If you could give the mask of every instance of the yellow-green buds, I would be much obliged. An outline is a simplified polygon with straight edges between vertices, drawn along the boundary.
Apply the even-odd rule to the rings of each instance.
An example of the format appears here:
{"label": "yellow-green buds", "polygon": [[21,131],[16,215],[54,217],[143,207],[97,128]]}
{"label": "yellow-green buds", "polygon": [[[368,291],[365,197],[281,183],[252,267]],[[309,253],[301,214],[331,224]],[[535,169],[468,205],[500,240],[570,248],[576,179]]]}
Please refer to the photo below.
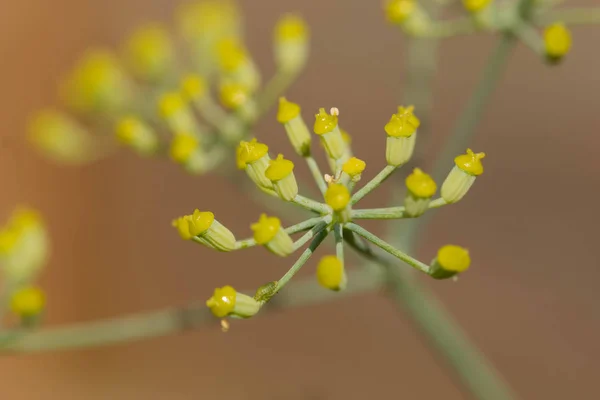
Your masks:
{"label": "yellow-green buds", "polygon": [[545,28],[544,39],[546,55],[552,61],[558,61],[564,57],[570,50],[572,43],[571,33],[563,23],[555,23]]}
{"label": "yellow-green buds", "polygon": [[27,286],[17,290],[11,295],[10,306],[12,312],[16,315],[22,318],[29,318],[37,316],[44,310],[45,304],[45,296],[43,292],[40,288],[32,286]]}
{"label": "yellow-green buds", "polygon": [[347,282],[344,266],[341,260],[335,256],[331,255],[327,255],[321,259],[317,267],[317,278],[320,285],[328,289],[337,291],[345,289]]}
{"label": "yellow-green buds", "polygon": [[249,142],[241,141],[237,151],[237,162],[238,166],[244,165],[247,173],[251,180],[255,182],[260,187],[272,190],[273,186],[270,180],[265,176],[265,172],[270,164],[270,157],[268,153],[268,146],[262,143],[260,143],[255,139],[253,139]]}
{"label": "yellow-green buds", "polygon": [[276,64],[279,69],[286,72],[293,73],[303,68],[308,57],[309,39],[308,28],[305,21],[300,16],[291,15],[284,15],[277,23],[275,28],[274,49]]}
{"label": "yellow-green buds", "polygon": [[474,153],[471,149],[467,149],[466,154],[455,157],[455,165],[447,177],[442,185],[441,192],[441,197],[448,203],[454,203],[460,200],[468,191],[474,182],[477,176],[483,174],[483,165],[480,160],[485,157],[485,153]]}
{"label": "yellow-green buds", "polygon": [[477,13],[483,10],[489,6],[492,1],[493,0],[463,0],[463,5],[465,9],[469,12],[473,13]]}
{"label": "yellow-green buds", "polygon": [[415,168],[411,174],[406,179],[407,192],[404,203],[407,214],[412,217],[416,217],[422,215],[428,208],[430,200],[437,190],[437,186],[434,180],[429,175],[425,173],[419,168]]}
{"label": "yellow-green buds", "polygon": [[171,92],[165,94],[160,98],[158,106],[160,115],[173,133],[192,132],[199,133],[199,129],[195,118],[183,96],[177,92]]}
{"label": "yellow-green buds", "polygon": [[242,85],[251,93],[255,92],[258,88],[260,84],[260,75],[256,66],[250,57],[249,57],[245,48],[239,40],[235,38],[228,38],[221,40],[218,44],[218,54],[220,67],[224,78],[226,81]]}
{"label": "yellow-green buds", "polygon": [[394,24],[402,24],[412,15],[413,15],[417,8],[416,0],[388,0],[385,5],[385,11],[386,17],[388,21]]}
{"label": "yellow-green buds", "polygon": [[345,162],[342,167],[342,171],[350,177],[353,182],[358,182],[361,178],[362,173],[366,167],[366,163],[362,160],[355,157],[352,157]]}
{"label": "yellow-green buds", "polygon": [[192,215],[187,215],[179,218],[173,221],[172,225],[176,227],[181,237],[186,240],[196,237],[197,241],[207,246],[223,252],[231,251],[235,249],[236,241],[235,237],[231,231],[214,218],[213,212],[202,212],[196,209]]}
{"label": "yellow-green buds", "polygon": [[256,243],[260,245],[264,245],[268,250],[277,255],[284,257],[290,255],[294,250],[294,246],[293,241],[281,226],[281,223],[279,219],[275,217],[269,217],[265,214],[261,214],[258,222],[251,225]]}
{"label": "yellow-green buds", "polygon": [[256,119],[258,110],[257,112],[256,104],[247,87],[243,84],[231,82],[225,82],[220,87],[220,99],[222,104],[227,108],[235,111],[240,117],[246,121],[252,121]]}
{"label": "yellow-green buds", "polygon": [[314,132],[319,135],[322,143],[326,151],[330,158],[337,160],[343,157],[346,153],[347,145],[344,141],[338,126],[338,117],[337,113],[331,114],[327,113],[324,108],[320,108],[319,113],[315,115]]}
{"label": "yellow-green buds", "polygon": [[207,155],[202,150],[198,137],[195,135],[187,133],[179,133],[174,136],[171,142],[169,154],[172,159],[179,164],[183,165],[188,172],[193,173],[204,173],[209,167],[209,163]]}
{"label": "yellow-green buds", "polygon": [[470,265],[471,261],[468,250],[459,246],[453,245],[446,245],[439,249],[437,256],[432,262],[430,275],[436,279],[445,279],[451,277],[468,269]]}
{"label": "yellow-green buds", "polygon": [[182,92],[186,98],[190,101],[198,101],[204,98],[208,93],[209,88],[207,83],[205,79],[199,75],[194,74],[190,74],[185,76],[181,83],[181,88]]}
{"label": "yellow-green buds", "polygon": [[64,84],[63,91],[67,104],[77,111],[85,113],[95,112],[114,115],[122,111],[130,101],[130,83],[114,55],[106,50],[89,51],[80,61]]}
{"label": "yellow-green buds", "polygon": [[413,105],[406,108],[400,106],[397,114],[393,114],[385,129],[387,134],[386,151],[386,159],[388,164],[394,166],[400,166],[409,161],[413,153],[416,141],[417,129],[420,125],[420,121],[413,113]]}
{"label": "yellow-green buds", "polygon": [[159,144],[157,136],[153,129],[137,117],[130,116],[122,119],[118,122],[116,129],[116,134],[119,141],[123,144],[129,146],[142,155],[148,155],[155,152]]}
{"label": "yellow-green buds", "polygon": [[150,81],[156,81],[162,79],[173,64],[173,44],[165,27],[159,24],[149,24],[142,27],[133,32],[126,44],[125,50],[125,54],[128,65],[132,72],[139,78]]}
{"label": "yellow-green buds", "polygon": [[256,314],[260,309],[261,305],[253,298],[247,295],[237,292],[232,286],[223,286],[225,287],[215,289],[212,297],[207,300],[206,304],[211,310],[214,315],[219,318],[223,318],[229,316],[243,318],[248,318]]}
{"label": "yellow-green buds", "polygon": [[29,127],[29,140],[40,150],[46,155],[58,162],[73,164],[77,164],[87,162],[95,159],[97,155],[95,150],[94,141],[90,135],[83,126],[69,116],[54,110],[43,110],[34,117]]}
{"label": "yellow-green buds", "polygon": [[326,203],[336,212],[340,212],[345,210],[350,201],[350,194],[346,186],[342,184],[334,183],[335,184],[330,184],[325,193],[324,198]]}
{"label": "yellow-green buds", "polygon": [[25,283],[30,281],[36,276],[43,266],[47,258],[49,245],[47,232],[44,224],[41,218],[37,212],[30,209],[17,209],[12,215],[9,221],[0,231],[0,266],[7,280],[14,283]]}
{"label": "yellow-green buds", "polygon": [[290,201],[294,199],[298,193],[298,187],[296,179],[293,172],[294,166],[292,161],[284,159],[282,154],[279,154],[275,160],[271,160],[269,167],[265,170],[265,175],[272,183],[275,190],[279,197],[286,201]]}
{"label": "yellow-green buds", "polygon": [[304,157],[310,155],[311,137],[308,129],[301,115],[301,109],[299,105],[288,101],[284,96],[279,99],[279,107],[277,115],[277,121],[283,124],[289,139],[297,154]]}

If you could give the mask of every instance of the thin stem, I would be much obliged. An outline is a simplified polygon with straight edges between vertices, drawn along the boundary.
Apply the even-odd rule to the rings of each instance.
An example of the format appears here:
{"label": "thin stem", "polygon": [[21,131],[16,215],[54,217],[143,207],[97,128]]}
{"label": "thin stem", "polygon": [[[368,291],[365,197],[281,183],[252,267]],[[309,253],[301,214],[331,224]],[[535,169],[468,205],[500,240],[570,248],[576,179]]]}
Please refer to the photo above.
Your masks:
{"label": "thin stem", "polygon": [[426,33],[426,37],[437,38],[446,38],[455,36],[471,34],[477,32],[477,27],[474,22],[472,17],[461,17],[452,20],[442,21],[436,21],[431,30],[432,31]]}
{"label": "thin stem", "polygon": [[342,266],[344,263],[344,243],[343,228],[342,224],[338,223],[336,223],[333,228],[335,244],[336,253],[336,257],[342,262]]}
{"label": "thin stem", "polygon": [[304,157],[306,161],[312,175],[318,187],[323,195],[327,189],[327,185],[324,179],[324,175],[321,172],[317,162],[313,157],[309,155]]}
{"label": "thin stem", "polygon": [[314,226],[311,230],[307,232],[300,238],[294,242],[294,251],[295,251],[302,247],[317,234],[328,226],[331,222],[331,217],[330,215],[321,219],[320,223]]}
{"label": "thin stem", "polygon": [[296,78],[298,74],[292,74],[279,70],[267,83],[264,88],[260,93],[257,99],[258,116],[260,116],[266,113],[277,100],[280,95],[285,91]]}
{"label": "thin stem", "polygon": [[351,201],[352,206],[355,204],[369,193],[376,188],[396,170],[396,166],[388,165],[380,171],[373,179],[366,184],[357,192],[352,196]]}
{"label": "thin stem", "polygon": [[[328,231],[326,227],[322,225],[319,225],[320,231],[318,231],[316,236],[313,240],[308,248],[302,253],[298,259],[280,280],[278,280],[274,293],[279,292],[294,276],[302,267],[308,260],[312,255],[316,249],[322,242],[328,234]],[[316,227],[312,229],[315,230]]]}
{"label": "thin stem", "polygon": [[541,26],[555,22],[561,22],[570,25],[583,25],[600,24],[600,7],[594,7],[592,8],[575,8],[552,11],[540,17],[538,21]]}
{"label": "thin stem", "polygon": [[430,266],[425,264],[403,252],[397,249],[396,248],[360,226],[353,223],[346,223],[345,227],[361,236],[367,240],[414,268],[429,275]]}
{"label": "thin stem", "polygon": [[[351,211],[351,219],[394,219],[413,218],[406,214],[405,208],[403,205],[398,207],[379,208],[371,209],[357,209]],[[430,202],[428,206],[429,209],[438,208],[447,204],[448,204],[443,198],[439,198]]]}
{"label": "thin stem", "polygon": [[543,40],[541,36],[532,26],[527,23],[522,23],[512,29],[512,32],[527,46],[534,52],[539,55],[544,55],[545,53]]}
{"label": "thin stem", "polygon": [[305,197],[298,194],[292,201],[293,203],[298,205],[306,209],[322,214],[327,214],[331,212],[331,208],[327,205]]}
{"label": "thin stem", "polygon": [[[296,224],[284,229],[284,231],[290,235],[296,233],[309,229],[313,227],[319,223],[324,221],[327,219],[323,217],[314,217],[316,218],[311,218],[300,223]],[[247,248],[255,246],[257,244],[254,238],[249,238],[245,239],[236,241],[235,249],[238,250]]]}

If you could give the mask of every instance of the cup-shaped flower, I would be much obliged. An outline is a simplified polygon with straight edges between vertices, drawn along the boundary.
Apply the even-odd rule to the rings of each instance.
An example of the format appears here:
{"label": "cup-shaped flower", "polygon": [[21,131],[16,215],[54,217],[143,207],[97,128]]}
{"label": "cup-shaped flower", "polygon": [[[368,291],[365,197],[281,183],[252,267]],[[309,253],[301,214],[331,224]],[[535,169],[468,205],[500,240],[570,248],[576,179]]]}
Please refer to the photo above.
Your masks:
{"label": "cup-shaped flower", "polygon": [[265,170],[265,175],[272,183],[274,189],[279,196],[281,198],[286,201],[290,201],[294,199],[298,193],[298,187],[296,179],[293,172],[294,166],[293,162],[283,158],[283,154],[279,154],[275,160],[271,160],[269,167]]}
{"label": "cup-shaped flower", "polygon": [[406,108],[400,106],[397,114],[392,115],[390,121],[386,124],[385,129],[387,134],[386,151],[386,159],[388,164],[392,166],[400,166],[409,161],[412,156],[416,142],[417,132],[420,122],[418,118],[413,113],[414,106],[410,106]]}
{"label": "cup-shaped flower", "polygon": [[284,125],[288,137],[297,154],[304,157],[310,155],[311,136],[307,126],[301,115],[301,107],[297,104],[289,101],[284,97],[279,98],[279,107],[277,117],[278,122]]}
{"label": "cup-shaped flower", "polygon": [[291,14],[283,16],[277,23],[275,28],[274,47],[275,59],[277,67],[282,71],[289,73],[294,73],[303,68],[306,63],[308,57],[309,43],[309,35],[307,23],[301,17]]}
{"label": "cup-shaped flower", "polygon": [[343,262],[337,257],[333,255],[328,255],[321,258],[317,267],[317,279],[320,285],[328,289],[337,291],[345,289],[347,282],[346,274],[344,268]]}
{"label": "cup-shaped flower", "polygon": [[256,183],[260,187],[268,189],[274,188],[271,182],[265,175],[265,171],[269,167],[271,159],[268,153],[268,145],[259,142],[255,139],[253,139],[249,142],[245,141],[241,141],[237,150],[237,162],[238,166],[244,165],[244,168],[252,181]]}
{"label": "cup-shaped flower", "polygon": [[474,153],[471,149],[467,149],[466,154],[460,155],[455,158],[455,165],[446,178],[442,185],[441,192],[442,198],[448,203],[455,203],[464,197],[474,182],[477,176],[481,175],[484,171],[481,159],[485,158],[485,153]]}
{"label": "cup-shaped flower", "polygon": [[404,204],[407,214],[412,217],[416,217],[422,215],[428,208],[431,199],[437,189],[437,185],[430,175],[426,174],[420,168],[415,168],[411,174],[406,179],[407,192],[405,197]]}
{"label": "cup-shaped flower", "polygon": [[338,116],[329,114],[325,110],[324,108],[320,108],[319,113],[315,115],[314,131],[319,137],[329,157],[335,160],[341,159],[347,153],[347,145],[342,136],[338,124]]}
{"label": "cup-shaped flower", "polygon": [[261,305],[253,298],[247,295],[237,292],[232,286],[225,286],[221,288],[216,288],[212,296],[206,302],[207,307],[209,307],[214,315],[219,318],[223,318],[229,316],[241,318],[249,318],[256,314],[260,309]]}
{"label": "cup-shaped flower", "polygon": [[430,275],[436,279],[446,279],[456,275],[457,274],[463,272],[469,268],[471,261],[468,250],[462,247],[454,245],[445,245],[439,249],[436,258],[432,261]]}
{"label": "cup-shaped flower", "polygon": [[254,233],[254,238],[257,244],[265,246],[268,250],[277,255],[284,257],[290,255],[294,250],[294,246],[293,241],[281,226],[281,221],[276,217],[269,217],[265,214],[261,214],[259,221],[250,226]]}

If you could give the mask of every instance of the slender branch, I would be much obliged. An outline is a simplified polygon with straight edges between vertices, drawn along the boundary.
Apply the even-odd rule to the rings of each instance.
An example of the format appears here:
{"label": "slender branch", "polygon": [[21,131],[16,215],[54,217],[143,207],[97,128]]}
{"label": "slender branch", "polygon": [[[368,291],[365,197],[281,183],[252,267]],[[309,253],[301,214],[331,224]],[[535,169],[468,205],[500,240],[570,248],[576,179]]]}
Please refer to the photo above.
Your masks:
{"label": "slender branch", "polygon": [[[325,220],[324,217],[314,217],[316,218],[311,218],[299,223],[284,229],[284,231],[290,235],[296,233],[309,229],[313,227],[319,223]],[[236,241],[236,250],[243,249],[255,246],[257,244],[254,238],[249,238],[245,239]]]}
{"label": "slender branch", "polygon": [[333,228],[334,234],[336,254],[336,257],[342,262],[342,266],[344,263],[344,243],[343,228],[342,224],[338,223],[336,223]]}
{"label": "slender branch", "polygon": [[310,231],[306,233],[294,243],[294,251],[295,251],[302,247],[317,234],[327,227],[331,222],[331,217],[330,215],[321,219],[320,223],[314,226]]}
{"label": "slender branch", "polygon": [[367,183],[358,191],[352,196],[351,201],[352,206],[355,204],[369,193],[376,188],[385,180],[396,170],[396,166],[387,165],[372,179]]}
{"label": "slender branch", "polygon": [[[400,206],[398,207],[379,208],[371,209],[357,209],[351,211],[351,219],[396,219],[413,218],[405,214],[405,206]],[[430,202],[428,207],[429,209],[438,208],[447,204],[448,204],[443,198],[439,198]]]}
{"label": "slender branch", "polygon": [[414,268],[427,274],[430,274],[430,266],[416,259],[401,251],[360,226],[353,223],[345,223],[345,228],[356,233],[377,246]]}
{"label": "slender branch", "polygon": [[329,206],[323,203],[321,203],[298,194],[292,201],[293,203],[298,205],[306,209],[322,214],[327,214],[331,212],[331,210]]}
{"label": "slender branch", "polygon": [[324,176],[321,171],[316,161],[313,157],[309,155],[304,157],[306,161],[310,171],[318,187],[323,195],[327,189],[327,185],[324,179]]}
{"label": "slender branch", "polygon": [[257,100],[258,115],[261,116],[265,114],[277,100],[280,95],[287,90],[288,87],[294,82],[297,77],[297,74],[292,74],[280,70],[268,81],[264,88],[259,94]]}

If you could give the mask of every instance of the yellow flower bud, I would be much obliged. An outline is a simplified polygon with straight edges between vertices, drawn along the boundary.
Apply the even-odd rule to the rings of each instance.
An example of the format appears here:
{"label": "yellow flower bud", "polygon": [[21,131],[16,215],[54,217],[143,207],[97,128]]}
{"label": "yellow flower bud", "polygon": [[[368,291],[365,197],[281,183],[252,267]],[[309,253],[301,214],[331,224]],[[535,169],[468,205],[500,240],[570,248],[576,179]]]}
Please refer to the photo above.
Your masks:
{"label": "yellow flower bud", "polygon": [[10,306],[12,312],[22,318],[34,317],[40,314],[43,310],[45,306],[45,296],[43,292],[40,288],[32,286],[26,286],[13,293],[11,297]]}
{"label": "yellow flower bud", "polygon": [[320,136],[321,142],[323,145],[330,158],[337,160],[341,159],[347,152],[347,145],[344,141],[338,126],[338,115],[331,115],[326,112],[324,108],[320,108],[319,113],[315,115],[314,132]]}
{"label": "yellow flower bud", "polygon": [[310,155],[311,136],[307,126],[301,115],[301,109],[299,105],[288,101],[284,96],[279,99],[279,107],[277,117],[278,122],[284,125],[288,137],[297,154],[304,157]]}
{"label": "yellow flower bud", "polygon": [[130,68],[137,77],[151,81],[155,81],[163,78],[173,63],[173,44],[165,27],[159,24],[149,24],[136,29],[126,43],[125,51],[126,59]]}
{"label": "yellow flower bud", "polygon": [[189,215],[185,215],[187,216],[180,217],[172,221],[172,226],[176,228],[181,238],[185,240],[190,240],[193,236],[192,234],[191,236],[189,222],[191,220],[191,216]]}
{"label": "yellow flower bud", "polygon": [[119,141],[125,145],[129,146],[142,155],[146,155],[153,154],[159,145],[157,136],[153,129],[138,118],[133,116],[122,118],[118,123],[116,129],[116,134]]}
{"label": "yellow flower bud", "polygon": [[14,211],[7,225],[0,230],[0,267],[7,281],[15,283],[25,283],[30,281],[35,278],[45,263],[49,249],[49,242],[47,232],[44,224],[41,218],[37,212],[30,209],[21,208]]}
{"label": "yellow flower bud", "polygon": [[471,149],[467,149],[466,154],[455,157],[455,165],[447,177],[442,185],[441,192],[442,198],[448,203],[455,203],[464,197],[474,182],[477,176],[483,173],[483,166],[480,160],[485,157],[485,153],[474,153]]}
{"label": "yellow flower bud", "polygon": [[355,157],[352,157],[345,162],[342,167],[342,171],[348,175],[353,182],[359,181],[362,173],[366,167],[366,163],[362,160]]}
{"label": "yellow flower bud", "polygon": [[563,58],[570,50],[572,43],[571,33],[563,23],[555,23],[545,28],[544,34],[544,40],[547,57],[553,61],[557,61]]}
{"label": "yellow flower bud", "polygon": [[177,92],[171,92],[163,95],[159,100],[158,108],[160,116],[163,118],[173,133],[190,132],[199,133],[198,125],[194,115],[189,108],[187,103],[181,94]]}
{"label": "yellow flower bud", "polygon": [[197,237],[199,242],[207,246],[215,249],[219,251],[226,252],[234,250],[236,245],[236,240],[234,234],[227,228],[214,218],[214,214],[211,212],[202,212],[196,209],[193,214],[186,219],[188,223],[188,229],[191,236]]}
{"label": "yellow flower bud", "polygon": [[87,52],[64,83],[63,94],[68,105],[77,111],[85,113],[100,113],[113,115],[121,112],[130,103],[131,95],[130,83],[123,71],[117,59],[111,52],[103,50],[95,50]]}
{"label": "yellow flower bud", "polygon": [[468,250],[459,246],[453,245],[446,245],[439,249],[437,256],[432,263],[432,269],[430,273],[431,276],[436,279],[445,279],[451,277],[468,269],[471,262],[470,256]]}
{"label": "yellow flower bud", "polygon": [[281,226],[281,223],[279,219],[275,217],[269,217],[265,214],[261,214],[258,222],[251,225],[256,243],[260,245],[264,245],[268,250],[277,255],[284,257],[290,255],[294,250],[294,246],[293,241]]}
{"label": "yellow flower bud", "polygon": [[170,149],[170,157],[176,162],[180,164],[185,164],[189,162],[196,154],[200,148],[200,144],[198,139],[195,135],[184,133],[176,134],[173,138]]}
{"label": "yellow flower bud", "polygon": [[219,63],[225,80],[244,86],[250,93],[256,92],[260,84],[260,75],[256,66],[247,53],[246,49],[237,38],[227,38],[221,40],[218,44],[218,49]]}
{"label": "yellow flower bud", "polygon": [[279,154],[275,160],[271,160],[269,166],[265,171],[265,176],[272,182],[274,189],[279,196],[281,198],[286,201],[290,201],[294,199],[298,193],[298,187],[296,179],[293,172],[294,166],[292,161],[284,159],[282,154]]}
{"label": "yellow flower bud", "polygon": [[258,110],[257,112],[256,104],[247,86],[239,83],[229,81],[224,83],[220,87],[220,100],[224,107],[235,111],[240,117],[246,121],[252,121],[256,119]]}
{"label": "yellow flower bud", "polygon": [[31,143],[47,156],[58,162],[69,164],[80,164],[96,159],[98,154],[96,150],[96,145],[90,133],[80,124],[69,116],[54,110],[43,110],[33,118],[29,127],[29,139]]}
{"label": "yellow flower bud", "polygon": [[306,22],[299,16],[289,14],[284,16],[276,23],[275,32],[274,49],[276,64],[280,70],[293,73],[305,66],[308,55],[308,28]]}
{"label": "yellow flower bud", "polygon": [[415,168],[412,173],[406,179],[407,192],[404,203],[407,214],[412,217],[416,217],[423,214],[428,208],[431,198],[435,193],[437,189],[437,185],[433,179],[419,168]]}
{"label": "yellow flower bud", "polygon": [[385,5],[385,12],[387,20],[391,23],[396,24],[402,24],[412,15],[413,15],[417,7],[415,0],[388,0]]}
{"label": "yellow flower bud", "polygon": [[247,295],[237,292],[232,286],[223,286],[225,287],[215,289],[212,297],[207,300],[206,304],[211,310],[214,315],[219,318],[223,318],[227,316],[232,316],[242,318],[248,318],[256,314],[260,309],[261,305],[253,298]]}
{"label": "yellow flower bud", "polygon": [[335,212],[340,212],[345,210],[350,201],[350,194],[346,186],[342,184],[331,184],[328,188],[324,195],[325,201]]}
{"label": "yellow flower bud", "polygon": [[268,146],[254,139],[249,142],[241,141],[237,151],[237,159],[238,165],[244,164],[248,176],[260,187],[270,189],[274,188],[271,182],[265,175],[265,171],[270,166],[270,157],[268,153]]}
{"label": "yellow flower bud", "polygon": [[413,106],[405,108],[400,106],[398,114],[394,114],[386,125],[385,130],[387,134],[386,151],[386,159],[388,164],[394,166],[400,166],[409,161],[413,153],[416,141],[417,132],[420,122],[413,114]]}
{"label": "yellow flower bud", "polygon": [[199,75],[195,74],[189,74],[182,80],[181,84],[181,88],[182,92],[187,99],[191,101],[196,101],[200,100],[206,96],[208,92],[208,87],[207,83],[205,79]]}
{"label": "yellow flower bud", "polygon": [[347,281],[343,263],[336,256],[328,255],[321,259],[317,267],[317,278],[320,285],[328,289],[337,291],[345,289]]}
{"label": "yellow flower bud", "polygon": [[463,5],[466,10],[472,13],[476,13],[481,11],[489,6],[492,1],[493,0],[463,0]]}

